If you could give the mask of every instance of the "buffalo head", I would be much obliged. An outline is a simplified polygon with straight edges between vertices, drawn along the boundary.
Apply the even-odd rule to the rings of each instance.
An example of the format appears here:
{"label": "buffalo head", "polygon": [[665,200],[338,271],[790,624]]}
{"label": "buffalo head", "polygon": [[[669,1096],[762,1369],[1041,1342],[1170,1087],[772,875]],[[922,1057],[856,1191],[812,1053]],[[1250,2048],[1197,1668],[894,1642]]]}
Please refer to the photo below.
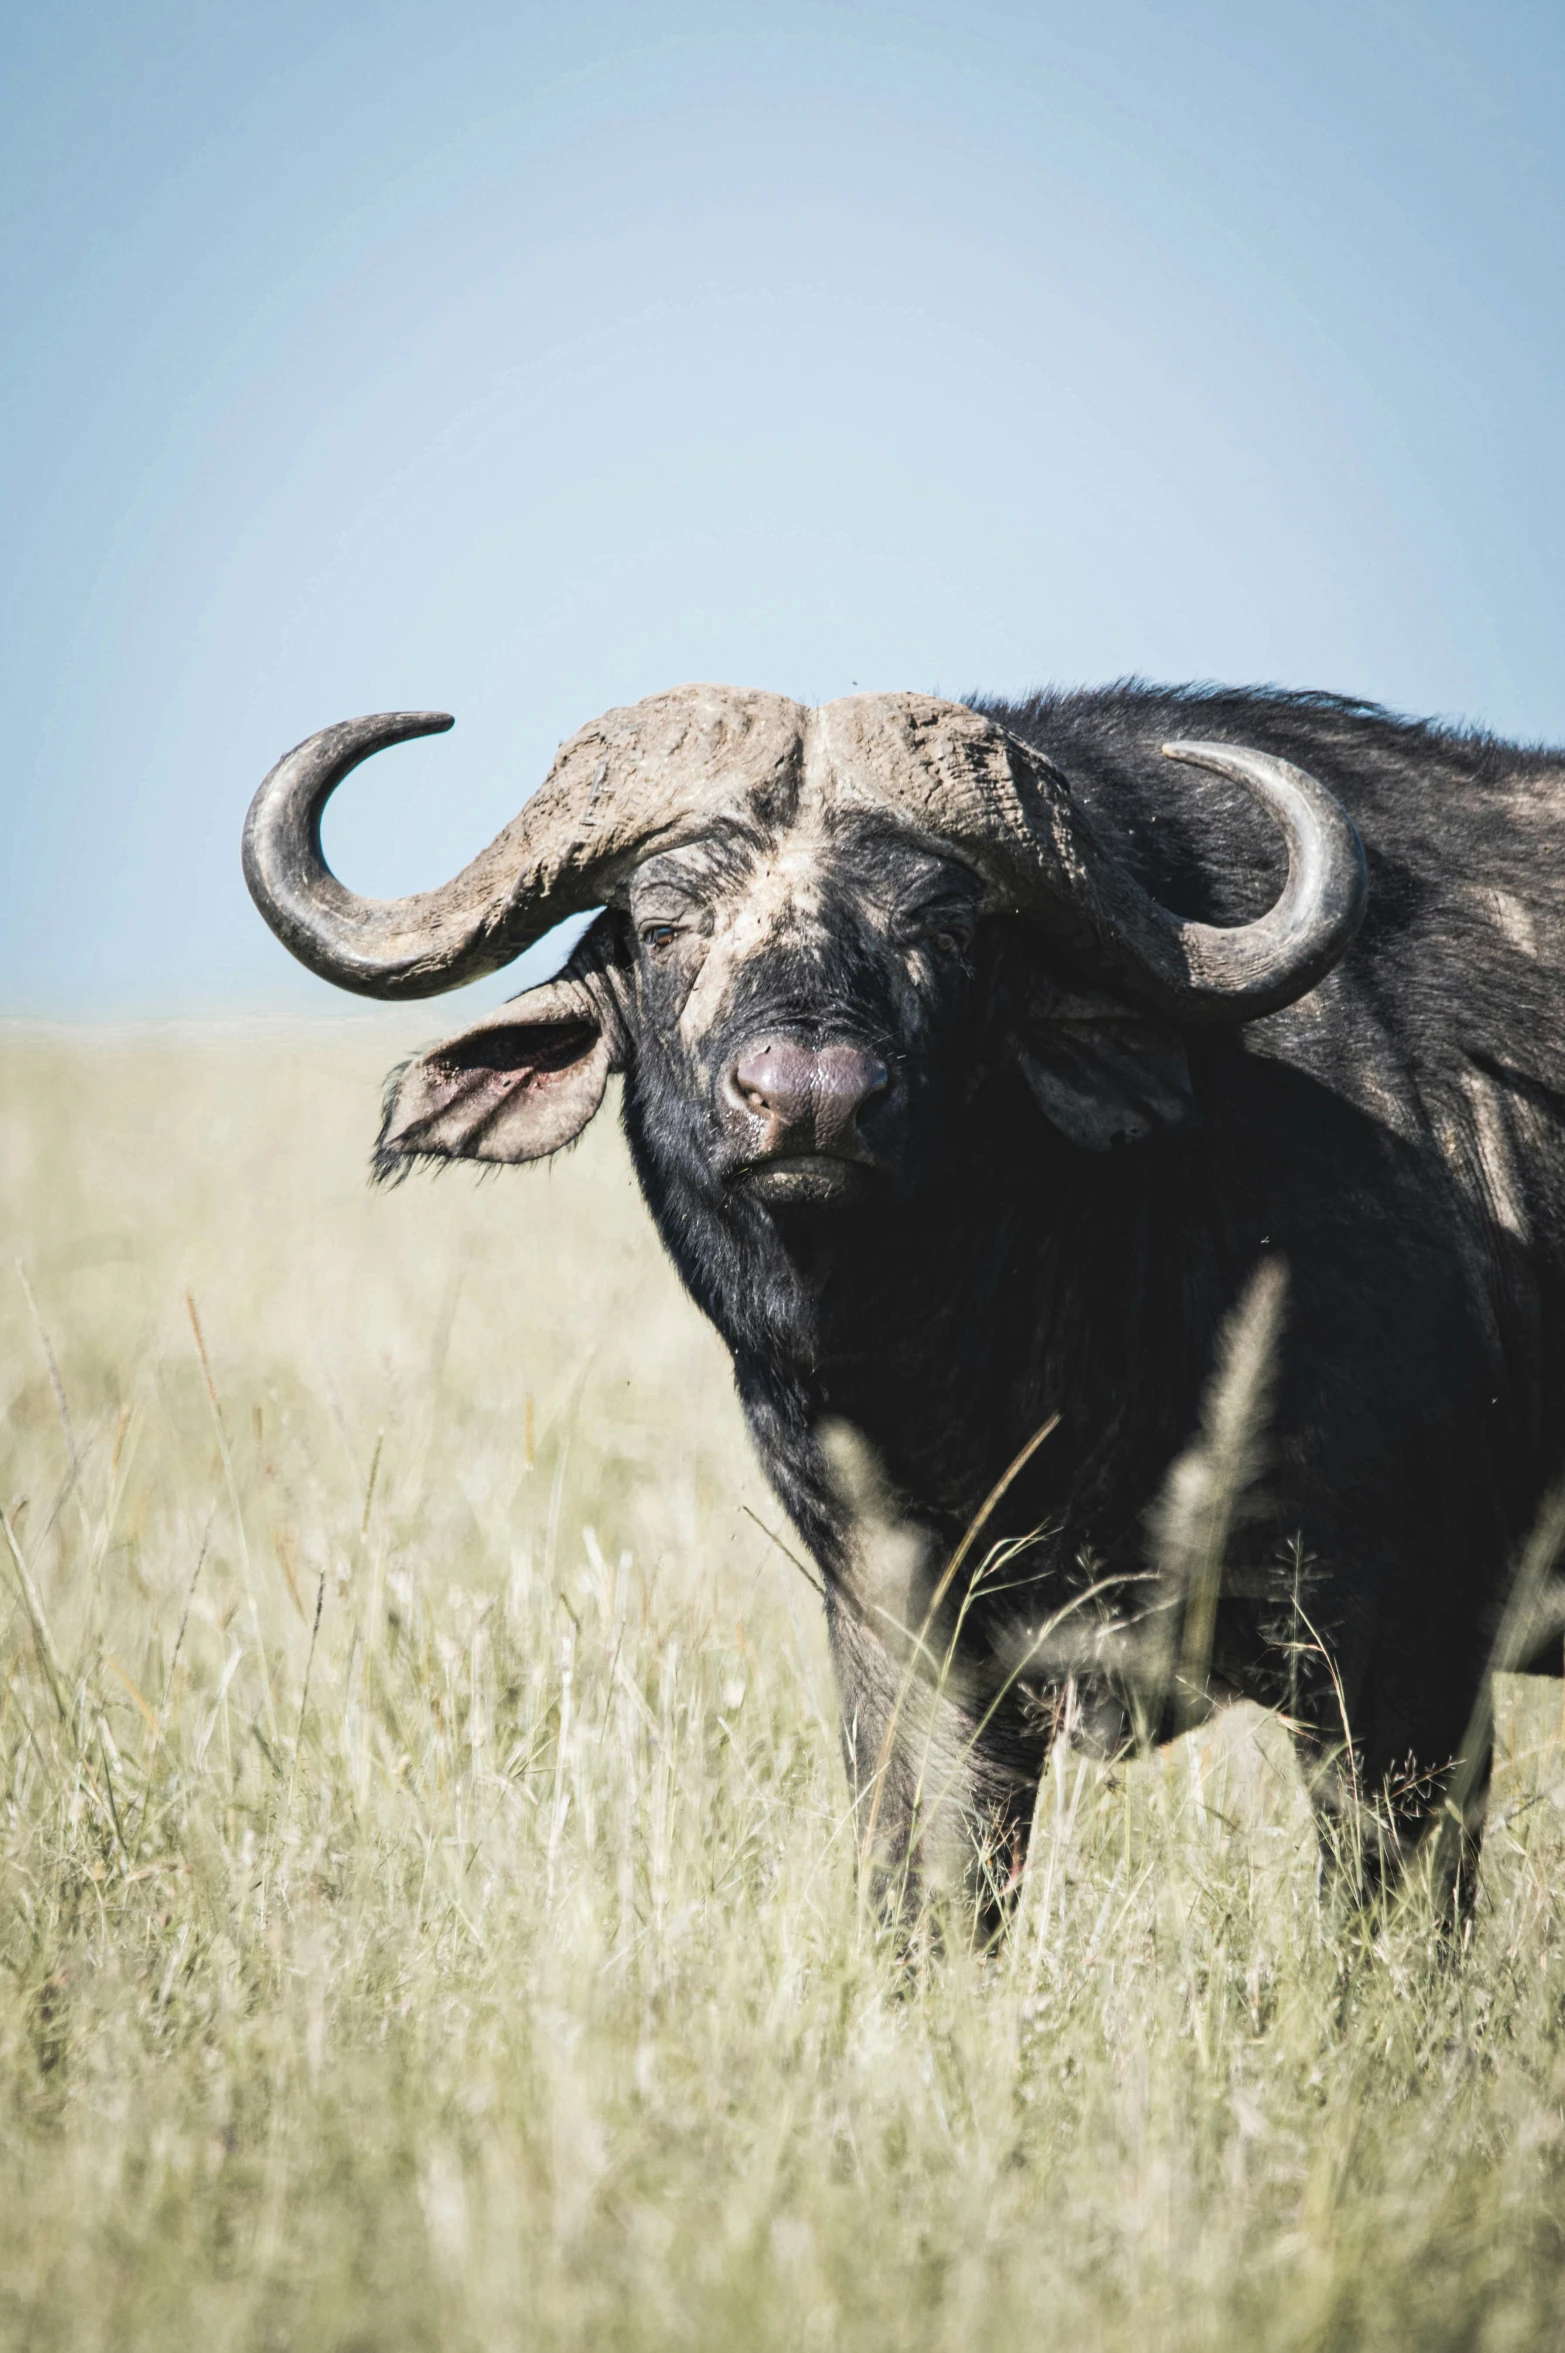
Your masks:
{"label": "buffalo head", "polygon": [[1180,1117],[1187,1093],[1182,1036],[1186,1025],[1242,1022],[1290,1003],[1322,977],[1353,938],[1365,901],[1363,853],[1347,815],[1312,778],[1280,759],[1227,743],[1168,743],[1169,757],[1235,778],[1271,812],[1288,848],[1288,882],[1259,920],[1225,929],[1179,918],[1145,893],[1112,842],[1096,838],[1058,768],[972,708],[913,694],[860,695],[811,710],[776,695],[690,686],[605,715],[564,744],[548,780],[495,842],[445,888],[396,902],[366,901],[341,887],[320,856],[319,815],[339,781],[376,749],[450,726],[442,714],[380,715],[322,731],[285,757],[258,791],[245,831],[245,874],[261,912],[300,960],[343,987],[386,998],[433,995],[505,965],[566,915],[602,909],[561,973],[409,1064],[394,1083],[379,1147],[383,1173],[425,1156],[520,1162],[550,1154],[582,1131],[615,1068],[629,1072],[642,1150],[711,1201],[766,1218],[906,1195],[953,1145],[965,1096],[998,1061],[1009,1061],[1055,1128],[1089,1149],[1145,1134]]}

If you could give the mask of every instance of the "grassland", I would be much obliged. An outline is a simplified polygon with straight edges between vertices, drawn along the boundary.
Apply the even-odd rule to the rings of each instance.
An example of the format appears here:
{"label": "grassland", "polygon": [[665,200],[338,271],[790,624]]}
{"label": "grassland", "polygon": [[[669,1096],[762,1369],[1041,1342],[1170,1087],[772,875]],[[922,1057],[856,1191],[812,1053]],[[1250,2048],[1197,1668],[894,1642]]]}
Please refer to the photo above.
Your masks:
{"label": "grassland", "polygon": [[[905,1965],[860,1897],[817,1604],[764,1531],[776,1515],[747,1456],[721,1355],[659,1261],[608,1123],[557,1169],[368,1194],[362,1177],[379,1073],[410,1033],[406,1016],[320,1032],[10,1033],[0,1040],[0,1502],[0,1767],[4,1780],[0,2003],[0,2342],[32,2348],[855,2348],[1533,2348],[1565,2343],[1565,2037],[1561,1809],[1547,1775],[1509,1784],[1472,1924],[1442,1940],[1419,1893],[1367,1915],[1319,1885],[1313,1843],[1273,1728],[1247,1726],[1251,1771],[1230,1774],[1221,1728],[1117,1776],[1062,1757],[1044,1788],[1028,1881],[1003,1948]],[[1537,1745],[1557,1751],[1558,1702],[1523,1693]]]}

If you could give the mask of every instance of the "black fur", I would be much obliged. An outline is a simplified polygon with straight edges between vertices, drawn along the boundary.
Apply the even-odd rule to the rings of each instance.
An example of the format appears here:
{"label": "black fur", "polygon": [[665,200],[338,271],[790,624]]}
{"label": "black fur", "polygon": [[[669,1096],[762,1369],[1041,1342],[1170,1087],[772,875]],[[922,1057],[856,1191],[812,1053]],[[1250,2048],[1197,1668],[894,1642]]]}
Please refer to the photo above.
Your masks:
{"label": "black fur", "polygon": [[[1288,1275],[1267,1471],[1228,1557],[1211,1662],[1214,1686],[1287,1706],[1315,1749],[1350,1741],[1360,1787],[1437,1775],[1462,1745],[1520,1546],[1565,1458],[1565,777],[1559,756],[1401,719],[1337,697],[1128,684],[975,706],[1055,761],[1100,840],[1177,913],[1223,923],[1259,915],[1285,879],[1276,828],[1242,788],[1159,755],[1173,737],[1221,738],[1293,759],[1339,796],[1361,831],[1372,879],[1367,921],[1342,964],[1294,1007],[1233,1030],[1127,1015],[1084,1047],[1059,1007],[1082,988],[1045,924],[979,913],[976,877],[881,830],[831,836],[811,920],[743,955],[706,999],[692,994],[722,892],[767,877],[767,846],[731,834],[647,860],[571,959],[572,1020],[599,1020],[625,1073],[625,1125],[645,1198],[687,1288],[727,1342],[758,1453],[825,1579],[851,1768],[883,1828],[908,1845],[921,1772],[898,1691],[905,1650],[864,1581],[866,1505],[825,1435],[838,1423],[860,1434],[888,1490],[880,1513],[921,1539],[915,1618],[999,1475],[1051,1416],[1057,1424],[1005,1496],[946,1597],[932,1647],[954,1670],[938,1731],[966,1816],[986,1818],[1015,1852],[1064,1695],[1102,1739],[1124,1737],[1133,1696],[1111,1644],[1073,1686],[1055,1652],[1018,1664],[1032,1638],[1086,1582],[1144,1576],[1149,1513],[1196,1429],[1224,1323],[1262,1260]],[[892,1075],[859,1124],[874,1165],[814,1204],[749,1182],[727,1075],[762,1036],[862,1046]],[[1000,1542],[1021,1546],[999,1577],[973,1574]],[[1114,1116],[1092,1120],[1094,1072]]]}
{"label": "black fur", "polygon": [[[1290,1279],[1264,1512],[1245,1526],[1219,1614],[1214,1673],[1227,1688],[1297,1705],[1306,1729],[1330,1744],[1348,1719],[1363,1779],[1444,1766],[1461,1743],[1518,1546],[1565,1454],[1565,1005],[1565,785],[1558,759],[1326,696],[1130,685],[976,706],[1054,759],[1091,818],[1159,899],[1188,916],[1235,922],[1263,911],[1284,879],[1276,831],[1238,786],[1169,766],[1156,747],[1176,735],[1225,738],[1293,758],[1339,795],[1361,828],[1372,876],[1370,915],[1346,962],[1300,1005],[1239,1030],[1188,1033],[1193,1117],[1115,1153],[1084,1152],[1046,1123],[1004,1049],[1019,990],[1050,965],[1050,943],[1012,918],[981,924],[958,987],[919,1041],[888,1035],[885,999],[862,956],[812,972],[757,971],[731,1029],[802,1017],[814,1002],[922,1075],[926,1113],[894,1188],[822,1211],[767,1211],[715,1175],[706,1082],[734,1040],[715,1036],[699,1070],[671,1052],[645,995],[632,1009],[624,1118],[645,1197],[687,1287],[729,1345],[748,1422],[771,1481],[827,1578],[856,1765],[873,1767],[887,1671],[848,1596],[851,1514],[819,1444],[822,1425],[839,1419],[864,1434],[938,1568],[1007,1463],[1051,1414],[1060,1420],[986,1530],[983,1545],[1040,1531],[996,1600],[968,1607],[958,1648],[980,1700],[1000,1687],[1017,1638],[1085,1575],[1143,1570],[1148,1509],[1194,1429],[1222,1324],[1261,1259],[1280,1258]],[[1026,1814],[1051,1719],[1039,1676],[1013,1688],[978,1737],[973,1787],[1013,1823]],[[1327,1646],[1301,1678],[1276,1607],[1303,1545],[1311,1626]],[[622,915],[624,984],[631,989],[636,944]]]}

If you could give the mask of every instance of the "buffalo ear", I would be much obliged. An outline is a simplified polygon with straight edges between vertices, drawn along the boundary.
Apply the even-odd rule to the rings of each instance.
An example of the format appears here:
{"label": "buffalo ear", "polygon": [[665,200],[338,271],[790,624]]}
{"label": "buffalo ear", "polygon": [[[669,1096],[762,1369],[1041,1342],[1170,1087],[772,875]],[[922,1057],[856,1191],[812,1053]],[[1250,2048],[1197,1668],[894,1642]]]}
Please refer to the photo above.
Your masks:
{"label": "buffalo ear", "polygon": [[1180,1124],[1193,1112],[1193,1094],[1185,1043],[1177,1028],[1098,992],[1077,988],[1065,991],[1038,986],[1013,1034],[1017,1062],[1040,1111],[1071,1143],[1094,1152],[1137,1141]]}
{"label": "buffalo ear", "polygon": [[392,1075],[374,1159],[375,1173],[383,1179],[404,1175],[421,1157],[519,1163],[546,1157],[576,1139],[598,1110],[610,1071],[623,1066],[628,1043],[615,987],[615,944],[611,919],[602,917],[589,928],[559,976],[505,1004],[476,1025],[409,1061]]}

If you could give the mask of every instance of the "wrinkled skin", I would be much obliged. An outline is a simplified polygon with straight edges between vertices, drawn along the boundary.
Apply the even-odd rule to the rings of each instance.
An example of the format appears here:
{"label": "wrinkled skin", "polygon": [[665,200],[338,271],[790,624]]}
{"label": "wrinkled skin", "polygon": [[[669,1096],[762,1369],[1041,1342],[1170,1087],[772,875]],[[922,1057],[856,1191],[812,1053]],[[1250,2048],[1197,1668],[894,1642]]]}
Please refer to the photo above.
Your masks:
{"label": "wrinkled skin", "polygon": [[[1565,1450],[1559,887],[1539,840],[1565,851],[1565,804],[1542,757],[1408,727],[1324,698],[1234,697],[1202,704],[1202,729],[1266,746],[1320,774],[1359,822],[1375,877],[1369,922],[1344,964],[1298,1005],[1229,1033],[1151,1018],[1070,972],[1045,924],[987,912],[973,872],[893,833],[797,819],[767,834],[730,826],[643,862],[560,976],[400,1075],[382,1142],[384,1170],[429,1153],[532,1158],[577,1132],[620,1067],[626,1127],[645,1198],[689,1291],[726,1340],[761,1461],[824,1575],[850,1764],[881,1839],[937,1869],[953,1837],[988,1839],[1001,1877],[1019,1852],[1046,1749],[1068,1704],[1076,1731],[1110,1743],[1126,1732],[1125,1679],[1034,1644],[1081,1587],[1145,1572],[1147,1514],[1194,1429],[1223,1324],[1260,1261],[1280,1259],[1290,1280],[1269,1468],[1227,1570],[1212,1661],[1214,1687],[1292,1706],[1307,1746],[1341,1742],[1344,1707],[1364,1783],[1436,1772],[1461,1743],[1518,1545]],[[1222,785],[1189,797],[1174,823],[1148,748],[1189,720],[1180,698],[1121,689],[998,713],[1054,755],[1163,900],[1214,922],[1243,920],[1276,894],[1279,852],[1263,818]],[[1058,1422],[994,1512],[928,1637],[946,1688],[896,1696],[941,1570],[1005,1467],[1052,1416]],[[1026,1548],[976,1586],[971,1572],[1000,1539]],[[1132,1617],[1145,1595],[1127,1582],[1110,1599]],[[1299,1650],[1301,1592],[1314,1647]]]}

